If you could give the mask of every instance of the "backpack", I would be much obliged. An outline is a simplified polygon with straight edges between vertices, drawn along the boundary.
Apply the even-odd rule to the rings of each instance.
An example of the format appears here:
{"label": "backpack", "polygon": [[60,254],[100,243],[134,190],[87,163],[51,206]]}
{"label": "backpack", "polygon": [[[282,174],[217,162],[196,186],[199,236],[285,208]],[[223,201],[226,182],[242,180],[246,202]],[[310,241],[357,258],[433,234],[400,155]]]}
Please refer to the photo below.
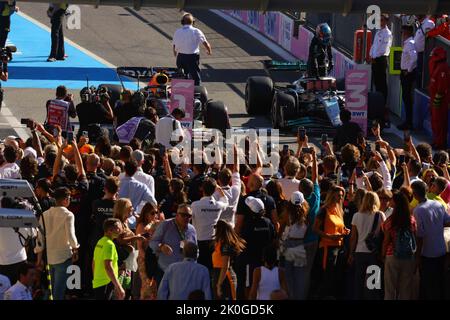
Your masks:
{"label": "backpack", "polygon": [[369,251],[374,254],[379,254],[381,251],[381,249],[383,241],[383,232],[380,230],[376,232],[380,216],[380,212],[376,212],[375,215],[371,230],[371,231],[367,236],[365,239],[365,243]]}
{"label": "backpack", "polygon": [[409,259],[415,254],[417,247],[415,238],[413,234],[409,228],[403,228],[398,230],[396,239],[394,247],[394,257],[401,259]]}

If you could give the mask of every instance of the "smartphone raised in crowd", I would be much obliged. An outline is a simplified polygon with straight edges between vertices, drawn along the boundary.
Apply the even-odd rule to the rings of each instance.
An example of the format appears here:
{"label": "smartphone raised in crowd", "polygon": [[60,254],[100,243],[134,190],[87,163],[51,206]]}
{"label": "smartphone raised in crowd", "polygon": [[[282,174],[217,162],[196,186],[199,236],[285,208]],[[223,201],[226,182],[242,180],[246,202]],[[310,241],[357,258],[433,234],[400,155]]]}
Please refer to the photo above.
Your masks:
{"label": "smartphone raised in crowd", "polygon": [[302,148],[301,152],[304,153],[312,153],[312,148],[307,148],[309,147],[305,148]]}
{"label": "smartphone raised in crowd", "polygon": [[326,143],[327,143],[328,139],[328,135],[326,134],[322,134],[321,139],[321,143],[322,145]]}
{"label": "smartphone raised in crowd", "polygon": [[399,158],[399,163],[401,164],[405,163],[405,155],[400,155]]}
{"label": "smartphone raised in crowd", "polygon": [[305,139],[306,135],[306,129],[303,127],[299,127],[298,130],[298,135],[300,139],[301,140],[303,141]]}
{"label": "smartphone raised in crowd", "polygon": [[67,132],[67,139],[68,143],[71,143],[74,137],[73,132]]}
{"label": "smartphone raised in crowd", "polygon": [[160,152],[160,156],[163,157],[164,157],[164,156],[166,152],[166,147],[163,145],[161,145],[159,150]]}
{"label": "smartphone raised in crowd", "polygon": [[289,146],[287,145],[283,145],[283,153],[285,153],[285,154],[289,152]]}

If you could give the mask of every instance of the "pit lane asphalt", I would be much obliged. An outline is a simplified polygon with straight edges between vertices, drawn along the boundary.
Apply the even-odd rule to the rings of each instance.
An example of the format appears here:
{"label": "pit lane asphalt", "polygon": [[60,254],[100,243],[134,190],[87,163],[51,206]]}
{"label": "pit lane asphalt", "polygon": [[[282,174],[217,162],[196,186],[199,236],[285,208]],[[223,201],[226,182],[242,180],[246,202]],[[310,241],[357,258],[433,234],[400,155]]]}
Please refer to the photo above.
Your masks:
{"label": "pit lane asphalt", "polygon": [[[92,6],[81,6],[81,30],[64,30],[66,37],[116,66],[175,66],[175,60],[172,53],[171,37],[180,24],[181,13],[176,9],[146,8],[136,11],[131,8],[115,7],[100,7],[96,9]],[[280,59],[275,53],[243,31],[209,11],[203,10],[195,10],[196,24],[205,34],[213,49],[213,55],[208,57],[203,49],[201,56],[203,84],[207,88],[210,98],[224,101],[229,110],[231,125],[235,127],[270,127],[270,121],[264,116],[249,117],[245,111],[244,96],[246,78],[253,75],[265,75],[260,61],[266,57]],[[43,122],[45,118],[45,101],[54,95],[54,90],[7,88],[5,92],[5,104],[17,119],[28,117]],[[18,3],[22,12],[50,27],[49,19],[46,15],[47,4]],[[6,127],[3,115],[0,115],[0,138],[12,131]],[[296,140],[291,134],[280,136],[280,144],[293,144]],[[79,93],[74,91],[75,103],[79,102]],[[11,32],[15,32],[13,24]]]}

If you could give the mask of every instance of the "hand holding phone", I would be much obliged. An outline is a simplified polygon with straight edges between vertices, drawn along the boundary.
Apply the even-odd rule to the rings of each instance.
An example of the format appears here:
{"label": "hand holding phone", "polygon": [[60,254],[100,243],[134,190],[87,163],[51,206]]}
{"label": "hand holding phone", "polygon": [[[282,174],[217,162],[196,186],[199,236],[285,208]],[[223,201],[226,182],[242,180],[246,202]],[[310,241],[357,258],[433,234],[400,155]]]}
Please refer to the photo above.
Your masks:
{"label": "hand holding phone", "polygon": [[308,148],[302,148],[302,153],[304,153],[311,154],[312,152],[312,148],[306,147]]}
{"label": "hand holding phone", "polygon": [[306,129],[303,127],[299,127],[298,130],[298,136],[300,140],[300,141],[304,141],[306,136]]}
{"label": "hand holding phone", "polygon": [[324,145],[328,142],[328,135],[326,134],[322,134],[321,140],[321,144]]}
{"label": "hand holding phone", "polygon": [[361,167],[357,167],[356,166],[355,171],[357,177],[362,177],[363,175],[363,168]]}
{"label": "hand holding phone", "polygon": [[399,163],[401,164],[405,163],[405,155],[400,155],[399,158]]}

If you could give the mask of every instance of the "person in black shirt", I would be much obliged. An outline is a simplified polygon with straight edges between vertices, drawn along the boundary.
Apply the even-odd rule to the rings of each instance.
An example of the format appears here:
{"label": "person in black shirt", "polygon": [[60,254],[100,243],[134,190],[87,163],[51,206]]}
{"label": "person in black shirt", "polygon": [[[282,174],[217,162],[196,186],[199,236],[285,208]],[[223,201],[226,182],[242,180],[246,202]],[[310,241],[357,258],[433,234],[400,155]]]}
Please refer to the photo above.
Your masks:
{"label": "person in black shirt", "polygon": [[53,173],[53,169],[57,155],[55,152],[49,152],[45,154],[45,160],[38,168],[38,172],[37,179],[49,179],[52,177]]}
{"label": "person in black shirt", "polygon": [[[88,180],[89,186],[88,201],[87,201],[89,205],[96,199],[102,198],[104,194],[105,179],[97,175],[97,170],[100,163],[100,159],[98,155],[94,154],[90,154],[87,158],[86,163],[86,176]],[[92,208],[86,208],[90,210]]]}
{"label": "person in black shirt", "polygon": [[241,197],[239,200],[236,213],[236,222],[235,229],[239,234],[249,218],[253,217],[253,214],[245,202],[246,198],[250,196],[260,199],[263,201],[265,209],[265,217],[269,218],[274,225],[277,231],[279,227],[278,219],[278,215],[276,209],[276,205],[274,199],[265,192],[264,193],[262,189],[264,181],[262,177],[256,174],[252,174],[249,178],[248,187],[249,191],[246,197]]}
{"label": "person in black shirt", "polygon": [[139,116],[139,111],[138,106],[132,103],[132,94],[130,90],[124,90],[122,93],[122,100],[118,101],[114,109],[115,127],[118,127],[134,117]]}
{"label": "person in black shirt", "polygon": [[110,99],[108,95],[102,95],[102,99],[99,101],[91,101],[90,97],[94,96],[90,88],[83,88],[80,92],[82,102],[76,106],[76,110],[79,120],[80,128],[79,126],[78,137],[82,134],[83,131],[88,131],[90,124],[111,124],[114,116],[112,109],[109,102]]}
{"label": "person in black shirt", "polygon": [[38,180],[35,190],[35,194],[39,202],[42,212],[44,212],[51,208],[49,207],[55,206],[55,201],[54,199],[50,197],[51,188],[51,184],[49,180],[45,178]]}
{"label": "person in black shirt", "polygon": [[355,145],[358,145],[358,136],[362,135],[362,130],[357,123],[351,121],[351,112],[346,109],[342,109],[340,113],[340,118],[342,122],[341,126],[337,128],[335,136],[333,140],[333,147],[334,151],[338,151],[345,145],[348,143]]}
{"label": "person in black shirt", "polygon": [[197,201],[201,199],[202,195],[201,187],[203,182],[206,178],[206,174],[205,173],[207,169],[207,165],[203,163],[201,164],[194,164],[193,167],[194,177],[189,181],[188,186],[188,199],[192,202]]}
{"label": "person in black shirt", "polygon": [[252,284],[253,274],[254,269],[262,265],[263,263],[263,249],[274,242],[276,235],[275,227],[269,219],[265,217],[265,206],[263,200],[252,196],[247,196],[244,201],[248,214],[244,224],[240,231],[240,235],[246,242],[246,247],[239,257],[237,257],[235,266],[238,280],[237,293],[238,299],[242,299],[243,297],[247,296]]}

